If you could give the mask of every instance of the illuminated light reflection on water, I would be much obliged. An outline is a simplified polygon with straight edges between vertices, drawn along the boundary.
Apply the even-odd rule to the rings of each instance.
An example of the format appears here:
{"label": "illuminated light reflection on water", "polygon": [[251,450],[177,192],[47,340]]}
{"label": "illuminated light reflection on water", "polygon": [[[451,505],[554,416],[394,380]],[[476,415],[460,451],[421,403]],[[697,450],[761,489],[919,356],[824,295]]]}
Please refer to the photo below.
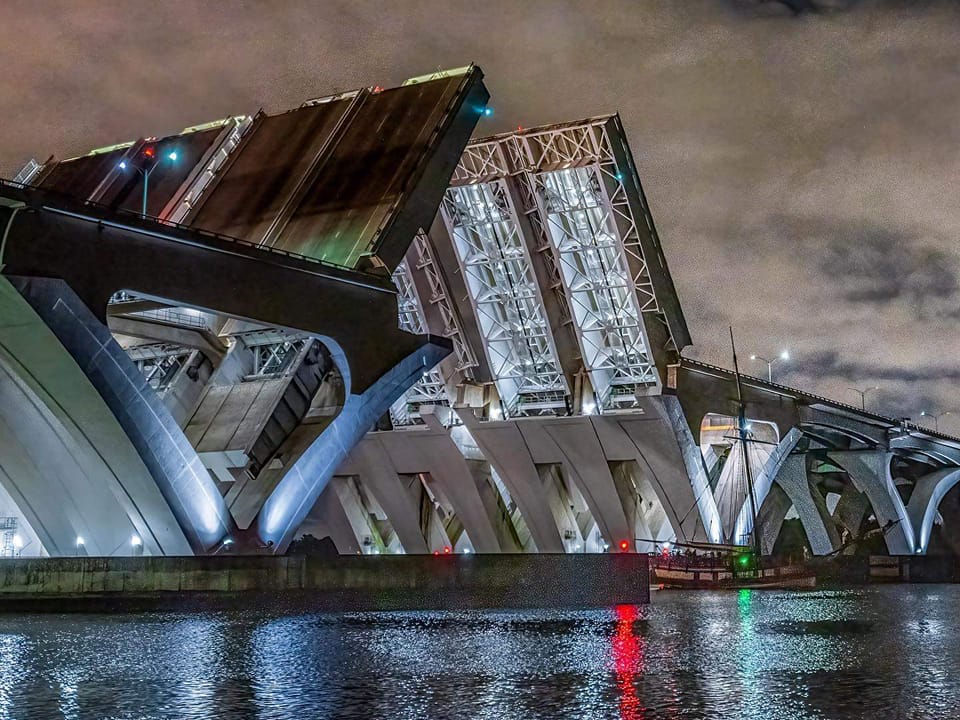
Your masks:
{"label": "illuminated light reflection on water", "polygon": [[960,718],[960,586],[892,586],[849,591],[702,593],[656,593],[651,607],[622,606],[597,611],[376,613],[277,615],[263,608],[236,613],[110,615],[0,615],[0,718],[237,719],[388,718],[414,719],[599,718],[606,720],[653,720],[657,718]]}

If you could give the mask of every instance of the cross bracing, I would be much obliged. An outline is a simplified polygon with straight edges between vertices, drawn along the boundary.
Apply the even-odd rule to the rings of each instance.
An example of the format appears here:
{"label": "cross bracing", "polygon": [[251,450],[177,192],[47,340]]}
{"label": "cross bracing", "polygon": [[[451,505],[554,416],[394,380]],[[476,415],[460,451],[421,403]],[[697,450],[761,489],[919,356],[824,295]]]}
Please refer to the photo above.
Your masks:
{"label": "cross bracing", "polygon": [[510,151],[511,161],[516,169],[531,173],[537,173],[568,168],[595,165],[598,171],[597,176],[604,188],[609,205],[611,219],[615,222],[624,250],[631,262],[632,280],[639,302],[641,311],[660,311],[644,255],[640,245],[636,223],[630,208],[624,181],[628,168],[618,168],[608,127],[608,118],[602,118],[577,125],[562,126],[511,136],[506,144]]}
{"label": "cross bracing", "polygon": [[565,408],[568,391],[555,350],[542,299],[505,182],[499,179],[491,182],[451,187],[447,192],[441,210],[467,284],[491,370],[507,414],[541,413]]}
{"label": "cross bracing", "polygon": [[645,336],[634,286],[627,267],[611,208],[603,190],[595,165],[554,171],[530,176],[544,215],[552,246],[559,260],[560,271],[578,332],[583,360],[602,407],[611,407],[616,403],[633,401],[628,392],[611,393],[612,387],[656,386],[657,378]]}
{"label": "cross bracing", "polygon": [[163,344],[151,344],[129,348],[126,352],[151,387],[161,393],[169,387],[182,367],[188,362],[192,352],[190,349]]}
{"label": "cross bracing", "polygon": [[[390,410],[392,420],[395,425],[407,425],[419,418],[419,406],[424,405],[449,405],[449,398],[444,380],[438,368],[432,368],[424,372],[422,377],[394,403]],[[391,275],[397,290],[399,329],[415,334],[424,334],[428,332],[420,300],[409,268],[405,259],[400,263]]]}
{"label": "cross bracing", "polygon": [[[530,246],[538,255],[547,280],[540,288],[557,296],[555,327],[567,327],[572,333],[601,408],[611,408],[635,405],[636,396],[657,387],[660,382],[645,322],[658,320],[667,327],[643,249],[635,212],[646,212],[619,123],[610,116],[502,135],[474,142],[465,150],[452,182],[456,187],[501,181],[514,187],[518,204],[530,224]],[[643,214],[643,232],[653,233],[651,218]],[[671,336],[662,350],[677,350]]]}
{"label": "cross bracing", "polygon": [[305,347],[307,340],[306,336],[290,335],[275,331],[259,331],[240,336],[244,344],[253,354],[253,362],[252,373],[244,378],[250,380],[267,377],[276,377],[281,375],[290,368],[294,360]]}
{"label": "cross bracing", "polygon": [[430,292],[429,303],[438,310],[443,326],[440,334],[452,341],[457,364],[456,369],[465,379],[472,379],[472,371],[478,364],[471,348],[465,341],[460,321],[439,272],[439,268],[429,237],[421,228],[414,238],[412,247],[416,260],[416,268],[424,273]]}

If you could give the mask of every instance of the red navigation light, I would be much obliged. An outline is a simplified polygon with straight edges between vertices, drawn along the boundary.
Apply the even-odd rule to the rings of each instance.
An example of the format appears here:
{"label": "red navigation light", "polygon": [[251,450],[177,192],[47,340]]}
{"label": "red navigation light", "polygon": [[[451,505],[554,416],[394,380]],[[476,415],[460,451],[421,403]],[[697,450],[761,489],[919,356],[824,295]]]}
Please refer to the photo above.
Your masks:
{"label": "red navigation light", "polygon": [[629,544],[627,540],[623,540],[619,542],[620,549],[622,552],[626,552],[629,548]]}
{"label": "red navigation light", "polygon": [[444,549],[444,554],[450,554],[451,552],[452,551],[450,546],[445,546]]}
{"label": "red navigation light", "polygon": [[434,551],[433,554],[435,556],[439,556],[439,551]]}
{"label": "red navigation light", "polygon": [[382,92],[384,88],[378,85],[375,85],[372,91],[375,95]]}
{"label": "red navigation light", "polygon": [[149,159],[154,159],[156,150],[153,146],[148,146],[144,148],[143,153],[144,156]]}

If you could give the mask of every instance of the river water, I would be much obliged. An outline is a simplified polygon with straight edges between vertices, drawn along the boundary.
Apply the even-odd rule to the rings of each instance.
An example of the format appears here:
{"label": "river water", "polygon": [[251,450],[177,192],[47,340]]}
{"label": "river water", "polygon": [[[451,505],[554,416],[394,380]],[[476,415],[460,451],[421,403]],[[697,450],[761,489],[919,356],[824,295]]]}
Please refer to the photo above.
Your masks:
{"label": "river water", "polygon": [[120,718],[127,719],[248,718],[309,720],[313,718],[469,719],[596,718],[630,720],[645,718],[871,718],[960,718],[960,586],[913,585],[830,591],[657,592],[649,607],[567,612],[400,612],[279,616],[266,607],[231,613],[102,615],[0,615],[0,718]]}

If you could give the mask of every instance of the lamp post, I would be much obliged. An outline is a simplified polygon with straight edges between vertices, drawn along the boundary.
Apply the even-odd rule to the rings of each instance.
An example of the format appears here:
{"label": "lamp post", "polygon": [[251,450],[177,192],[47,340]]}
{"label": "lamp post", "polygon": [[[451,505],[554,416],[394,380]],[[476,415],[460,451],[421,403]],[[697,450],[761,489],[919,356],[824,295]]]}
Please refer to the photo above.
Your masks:
{"label": "lamp post", "polygon": [[779,361],[787,361],[790,357],[788,351],[784,350],[778,357],[772,359],[768,359],[755,354],[750,356],[750,360],[765,362],[768,368],[768,381],[772,383],[772,366]]}
{"label": "lamp post", "polygon": [[[142,165],[133,165],[132,167],[143,176],[143,188],[141,217],[147,217],[148,195],[149,176],[159,163],[156,157],[156,147],[152,145],[147,145],[141,153],[143,160]],[[178,156],[177,151],[171,151],[165,156],[169,161],[173,162],[177,160]],[[129,167],[126,161],[121,161],[118,165],[119,169],[125,170]]]}
{"label": "lamp post", "polygon": [[953,414],[949,411],[948,411],[937,414],[938,413],[930,413],[923,410],[920,415],[933,418],[935,426],[935,431],[939,433],[939,419],[945,416]]}
{"label": "lamp post", "polygon": [[879,386],[874,386],[870,387],[864,388],[859,388],[851,387],[847,389],[854,392],[860,395],[861,399],[861,409],[865,411],[865,399],[866,395],[870,392],[879,390]]}

